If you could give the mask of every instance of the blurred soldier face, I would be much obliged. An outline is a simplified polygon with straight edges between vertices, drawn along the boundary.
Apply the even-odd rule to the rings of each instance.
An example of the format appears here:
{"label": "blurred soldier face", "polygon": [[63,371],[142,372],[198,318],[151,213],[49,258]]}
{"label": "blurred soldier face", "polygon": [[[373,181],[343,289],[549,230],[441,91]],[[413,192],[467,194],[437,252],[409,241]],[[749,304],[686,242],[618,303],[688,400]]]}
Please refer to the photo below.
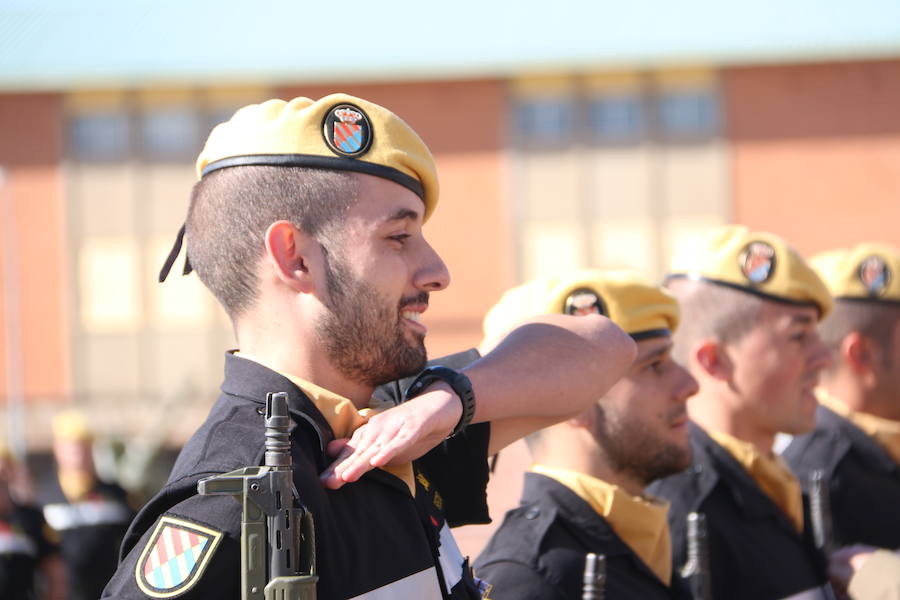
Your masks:
{"label": "blurred soldier face", "polygon": [[620,472],[627,472],[646,485],[656,479],[681,471],[689,466],[692,456],[688,436],[687,399],[698,391],[697,382],[685,369],[670,357],[672,343],[669,337],[659,337],[637,341],[638,355],[626,376],[616,383],[596,406],[597,415],[594,436],[604,451],[611,467]]}
{"label": "blurred soldier face", "polygon": [[327,249],[325,313],[319,318],[316,327],[318,336],[334,365],[352,379],[373,386],[413,374],[424,366],[426,359],[424,340],[427,330],[421,322],[421,314],[427,309],[430,292],[441,290],[449,284],[449,274],[443,262],[422,235],[423,203],[414,193],[392,181],[360,174],[360,199],[349,212],[346,225]]}
{"label": "blurred soldier face", "polygon": [[92,446],[91,442],[87,440],[71,439],[57,439],[54,443],[53,449],[55,458],[60,469],[71,471],[93,471],[94,467],[92,453]]}
{"label": "blurred soldier face", "polygon": [[819,337],[816,326],[818,315],[815,307],[795,306],[767,301],[761,310],[758,321],[750,331],[737,341],[723,345],[731,367],[731,384],[737,399],[733,411],[751,427],[769,434],[780,432],[799,434],[809,431],[814,427],[817,402],[813,392],[822,369],[831,363],[830,353]]}
{"label": "blurred soldier face", "polygon": [[893,414],[887,412],[882,415],[886,418],[900,421],[900,317],[892,322],[888,321],[884,325],[892,330],[887,344],[879,344],[877,349],[878,355],[874,357],[873,365],[873,372],[875,380],[875,393],[884,400],[883,405],[891,407]]}

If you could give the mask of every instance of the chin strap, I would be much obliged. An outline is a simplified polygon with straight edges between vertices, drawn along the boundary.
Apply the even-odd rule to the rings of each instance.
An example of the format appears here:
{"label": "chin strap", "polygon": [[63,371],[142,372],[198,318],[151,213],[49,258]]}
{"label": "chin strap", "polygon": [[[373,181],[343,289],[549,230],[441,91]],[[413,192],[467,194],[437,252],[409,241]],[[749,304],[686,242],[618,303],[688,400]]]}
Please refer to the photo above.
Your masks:
{"label": "chin strap", "polygon": [[[185,231],[184,223],[180,228],[172,248],[159,274],[158,281],[161,283],[165,281],[170,271],[182,248]],[[186,253],[184,267],[182,275],[188,275],[193,270],[188,257]]]}

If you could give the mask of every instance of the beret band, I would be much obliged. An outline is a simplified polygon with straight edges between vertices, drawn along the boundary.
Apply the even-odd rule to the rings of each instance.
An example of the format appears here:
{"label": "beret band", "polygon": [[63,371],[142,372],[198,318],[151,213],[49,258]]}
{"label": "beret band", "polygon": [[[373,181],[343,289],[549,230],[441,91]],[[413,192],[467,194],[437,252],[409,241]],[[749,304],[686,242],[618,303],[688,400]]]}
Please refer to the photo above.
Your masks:
{"label": "beret band", "polygon": [[407,188],[424,200],[425,196],[425,189],[418,180],[391,167],[359,160],[346,158],[299,154],[262,154],[229,157],[217,160],[206,165],[202,171],[202,177],[220,169],[239,166],[264,166],[301,167],[359,172],[390,180]]}

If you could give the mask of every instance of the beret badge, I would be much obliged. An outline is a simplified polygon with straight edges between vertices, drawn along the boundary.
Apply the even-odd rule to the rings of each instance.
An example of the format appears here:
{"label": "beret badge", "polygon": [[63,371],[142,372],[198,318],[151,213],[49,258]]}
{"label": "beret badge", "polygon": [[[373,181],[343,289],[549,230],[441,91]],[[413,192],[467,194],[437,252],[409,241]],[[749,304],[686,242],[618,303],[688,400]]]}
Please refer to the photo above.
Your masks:
{"label": "beret badge", "polygon": [[353,104],[340,104],[331,108],[326,114],[323,125],[323,136],[328,147],[337,155],[347,157],[359,157],[369,150],[372,140],[372,131],[369,119],[363,110]]}
{"label": "beret badge", "polygon": [[579,288],[571,293],[565,300],[564,314],[576,316],[582,316],[591,314],[606,315],[606,309],[598,294],[594,291],[588,288]]}
{"label": "beret badge", "polygon": [[760,241],[754,241],[747,245],[739,255],[738,259],[741,272],[744,276],[751,284],[758,285],[767,281],[773,276],[775,268],[776,256],[774,248],[767,243]]}
{"label": "beret badge", "polygon": [[876,255],[871,255],[863,260],[860,264],[858,270],[858,277],[870,296],[878,296],[884,293],[890,282],[891,278],[891,272],[884,260]]}

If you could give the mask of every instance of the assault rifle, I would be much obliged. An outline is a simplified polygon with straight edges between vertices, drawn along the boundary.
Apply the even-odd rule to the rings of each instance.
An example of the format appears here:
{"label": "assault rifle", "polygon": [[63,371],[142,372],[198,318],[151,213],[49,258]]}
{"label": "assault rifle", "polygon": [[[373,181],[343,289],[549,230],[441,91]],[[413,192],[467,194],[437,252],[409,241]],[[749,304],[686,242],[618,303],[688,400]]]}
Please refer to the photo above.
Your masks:
{"label": "assault rifle", "polygon": [[687,561],[681,571],[681,576],[688,581],[692,597],[696,600],[712,600],[711,578],[709,564],[709,558],[708,535],[705,514],[692,512],[687,515]]}
{"label": "assault rifle", "polygon": [[585,568],[583,578],[583,585],[582,600],[603,600],[605,592],[606,574],[605,556],[592,553],[588,553],[586,556]]}
{"label": "assault rifle", "polygon": [[265,462],[263,466],[251,466],[201,480],[198,484],[198,492],[203,495],[231,495],[242,505],[241,532],[241,600],[316,600],[315,545],[312,514],[296,500],[297,494],[293,484],[289,432],[290,421],[286,393],[269,393],[266,399],[265,426]]}

